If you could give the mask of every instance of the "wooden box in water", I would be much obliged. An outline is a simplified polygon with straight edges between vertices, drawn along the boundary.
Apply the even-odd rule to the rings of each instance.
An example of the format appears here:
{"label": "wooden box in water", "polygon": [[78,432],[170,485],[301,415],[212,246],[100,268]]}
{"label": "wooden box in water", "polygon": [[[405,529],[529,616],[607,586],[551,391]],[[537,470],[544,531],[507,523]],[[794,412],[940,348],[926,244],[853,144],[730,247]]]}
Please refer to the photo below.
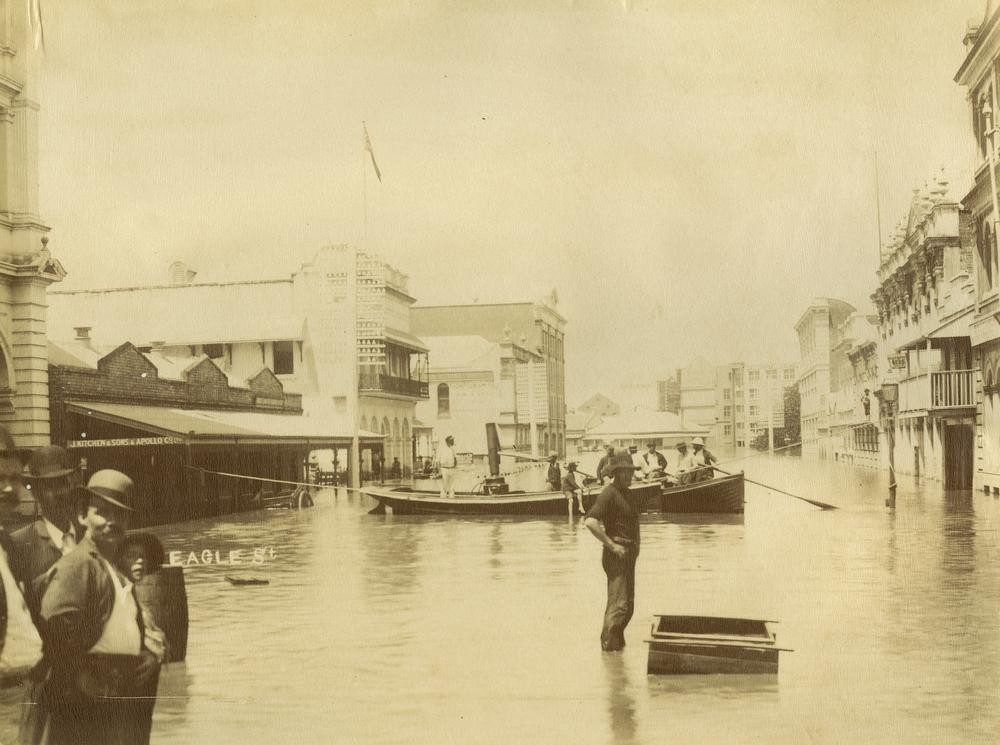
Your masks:
{"label": "wooden box in water", "polygon": [[652,626],[647,667],[648,674],[777,674],[779,651],[792,651],[776,647],[776,636],[769,627],[769,621],[750,619],[696,616],[656,615]]}

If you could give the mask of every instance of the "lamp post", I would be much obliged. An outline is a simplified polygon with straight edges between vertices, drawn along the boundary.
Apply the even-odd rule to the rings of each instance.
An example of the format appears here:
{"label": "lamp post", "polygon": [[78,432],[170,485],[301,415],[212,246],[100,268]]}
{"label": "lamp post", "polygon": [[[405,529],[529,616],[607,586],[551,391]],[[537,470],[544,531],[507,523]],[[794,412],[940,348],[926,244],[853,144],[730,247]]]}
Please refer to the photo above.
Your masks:
{"label": "lamp post", "polygon": [[880,390],[875,393],[879,401],[880,413],[887,435],[890,477],[889,496],[885,503],[886,506],[894,509],[896,502],[896,491],[897,487],[894,466],[894,453],[895,439],[894,435],[895,425],[895,415],[898,396],[898,383],[883,383]]}

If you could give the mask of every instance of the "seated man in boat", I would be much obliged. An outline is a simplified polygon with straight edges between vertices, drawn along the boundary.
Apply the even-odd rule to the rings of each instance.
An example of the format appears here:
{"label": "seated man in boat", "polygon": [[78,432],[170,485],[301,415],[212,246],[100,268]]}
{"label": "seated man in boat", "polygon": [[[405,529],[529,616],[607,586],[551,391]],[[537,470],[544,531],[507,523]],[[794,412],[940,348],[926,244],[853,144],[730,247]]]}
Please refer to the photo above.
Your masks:
{"label": "seated man in boat", "polygon": [[694,475],[696,467],[692,456],[689,450],[686,442],[679,442],[676,446],[678,453],[678,461],[676,471],[676,479],[678,484],[688,484],[694,482]]}
{"label": "seated man in boat", "polygon": [[582,498],[582,489],[576,480],[576,476],[577,462],[569,462],[566,467],[567,471],[566,475],[562,478],[562,490],[567,499],[569,511],[572,514],[574,497],[578,504],[579,512],[584,515],[585,511]]}
{"label": "seated man in boat", "polygon": [[667,461],[664,455],[657,450],[655,441],[651,441],[647,443],[648,451],[643,455],[645,478],[652,479],[659,478],[665,475],[667,466]]}
{"label": "seated man in boat", "polygon": [[713,478],[714,470],[711,466],[716,463],[718,463],[718,459],[709,451],[704,446],[704,440],[700,437],[695,437],[692,442],[692,450],[691,457],[696,469],[694,480],[697,481],[709,480]]}

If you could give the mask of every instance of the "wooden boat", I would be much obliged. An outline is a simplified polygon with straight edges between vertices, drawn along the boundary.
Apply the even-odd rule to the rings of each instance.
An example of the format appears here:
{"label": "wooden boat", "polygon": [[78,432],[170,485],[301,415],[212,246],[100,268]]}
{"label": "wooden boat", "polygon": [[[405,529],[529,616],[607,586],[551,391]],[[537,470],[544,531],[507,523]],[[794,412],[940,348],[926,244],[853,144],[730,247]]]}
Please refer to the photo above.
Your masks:
{"label": "wooden boat", "polygon": [[511,491],[505,494],[487,494],[464,492],[457,492],[454,498],[441,497],[439,491],[420,490],[410,487],[401,486],[380,488],[365,488],[364,493],[379,501],[381,507],[388,507],[397,515],[421,514],[438,515],[566,515],[568,511],[567,500],[562,492],[544,491]]}
{"label": "wooden boat", "polygon": [[652,625],[647,667],[648,674],[778,674],[779,652],[793,650],[776,647],[776,635],[769,627],[770,621],[750,619],[700,616],[656,615]]}
{"label": "wooden boat", "polygon": [[744,512],[744,480],[742,472],[685,485],[664,485],[658,499],[658,509],[653,509],[654,502],[647,501],[646,510],[668,513],[720,513],[735,514]]}

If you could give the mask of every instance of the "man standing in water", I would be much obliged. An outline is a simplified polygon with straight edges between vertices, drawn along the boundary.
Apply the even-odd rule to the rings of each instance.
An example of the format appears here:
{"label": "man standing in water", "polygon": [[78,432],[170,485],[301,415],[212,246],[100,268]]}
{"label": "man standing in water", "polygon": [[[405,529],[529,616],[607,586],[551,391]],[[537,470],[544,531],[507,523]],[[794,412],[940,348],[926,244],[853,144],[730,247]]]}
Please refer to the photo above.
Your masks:
{"label": "man standing in water", "polygon": [[607,602],[601,636],[601,646],[604,651],[619,651],[625,647],[624,631],[634,612],[635,568],[640,546],[639,525],[639,501],[629,490],[635,470],[630,454],[624,450],[618,450],[610,458],[603,472],[612,476],[612,482],[604,488],[583,522],[590,531],[603,545],[602,566],[607,577]]}

